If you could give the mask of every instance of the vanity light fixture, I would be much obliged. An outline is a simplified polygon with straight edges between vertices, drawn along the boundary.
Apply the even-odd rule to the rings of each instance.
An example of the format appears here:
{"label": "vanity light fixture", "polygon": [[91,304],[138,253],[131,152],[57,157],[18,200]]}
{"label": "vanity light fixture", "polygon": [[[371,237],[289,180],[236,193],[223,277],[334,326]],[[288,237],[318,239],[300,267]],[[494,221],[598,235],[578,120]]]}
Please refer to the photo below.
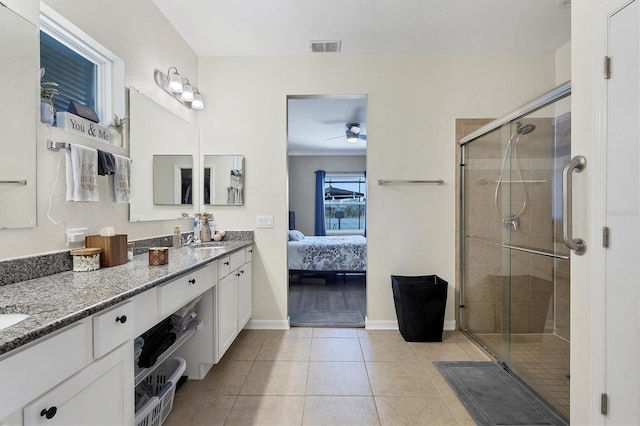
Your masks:
{"label": "vanity light fixture", "polygon": [[188,80],[184,79],[186,80],[186,84],[183,85],[183,89],[181,94],[180,96],[183,101],[188,102],[192,102],[194,98],[194,93],[193,89]]}
{"label": "vanity light fixture", "polygon": [[197,87],[191,85],[188,79],[185,78],[180,75],[176,67],[170,67],[165,75],[160,71],[156,70],[154,73],[154,78],[157,85],[171,95],[182,104],[189,108],[200,110],[204,109],[204,100]]}
{"label": "vanity light fixture", "polygon": [[199,92],[197,88],[194,88],[194,97],[192,103],[191,101],[191,106],[193,109],[200,110],[204,109],[204,101],[202,96]]}

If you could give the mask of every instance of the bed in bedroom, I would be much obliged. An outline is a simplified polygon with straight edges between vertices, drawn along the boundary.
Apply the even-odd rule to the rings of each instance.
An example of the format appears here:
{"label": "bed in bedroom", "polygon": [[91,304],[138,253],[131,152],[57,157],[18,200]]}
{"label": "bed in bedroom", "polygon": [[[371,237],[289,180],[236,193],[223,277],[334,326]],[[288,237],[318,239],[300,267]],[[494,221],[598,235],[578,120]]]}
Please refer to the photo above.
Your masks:
{"label": "bed in bedroom", "polygon": [[288,246],[288,270],[303,273],[317,273],[322,272],[345,273],[366,273],[366,237],[353,235],[347,236],[304,236],[298,235],[297,239],[291,239],[291,232]]}

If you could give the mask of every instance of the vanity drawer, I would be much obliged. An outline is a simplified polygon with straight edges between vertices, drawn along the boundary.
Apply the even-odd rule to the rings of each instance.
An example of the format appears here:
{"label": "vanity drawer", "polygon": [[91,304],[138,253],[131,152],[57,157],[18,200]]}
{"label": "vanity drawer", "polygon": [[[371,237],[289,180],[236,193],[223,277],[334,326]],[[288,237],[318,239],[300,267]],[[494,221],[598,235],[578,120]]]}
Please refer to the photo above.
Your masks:
{"label": "vanity drawer", "polygon": [[209,266],[203,268],[190,272],[168,283],[158,287],[158,304],[160,317],[164,317],[172,313],[190,301],[215,285],[215,269]]}
{"label": "vanity drawer", "polygon": [[243,250],[239,250],[230,254],[230,270],[233,271],[241,266],[245,263],[245,251]]}
{"label": "vanity drawer", "polygon": [[230,255],[228,255],[218,259],[218,273],[217,275],[219,279],[223,278],[229,274],[231,270],[230,265]]}
{"label": "vanity drawer", "polygon": [[126,341],[135,339],[135,326],[134,322],[135,314],[135,306],[133,301],[130,300],[93,316],[93,329],[94,337],[93,342],[94,358],[100,358]]}
{"label": "vanity drawer", "polygon": [[78,322],[57,333],[38,340],[13,354],[7,357],[0,357],[0,375],[2,379],[0,383],[0,419],[4,418],[69,377],[86,366],[92,361],[91,346],[91,332],[90,323],[87,319]]}

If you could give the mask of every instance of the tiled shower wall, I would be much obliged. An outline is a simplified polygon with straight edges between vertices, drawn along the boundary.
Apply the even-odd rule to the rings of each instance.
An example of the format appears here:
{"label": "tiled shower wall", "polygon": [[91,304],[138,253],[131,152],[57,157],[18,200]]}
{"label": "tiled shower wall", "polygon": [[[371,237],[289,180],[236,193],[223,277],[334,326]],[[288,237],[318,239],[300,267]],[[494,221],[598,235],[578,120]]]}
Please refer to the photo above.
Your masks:
{"label": "tiled shower wall", "polygon": [[[464,302],[468,328],[475,333],[502,333],[505,309],[509,306],[505,301],[511,299],[510,320],[512,333],[557,333],[568,338],[569,300],[569,262],[542,256],[514,251],[508,252],[497,244],[486,240],[508,241],[512,244],[553,252],[565,254],[561,241],[561,235],[557,185],[561,185],[561,171],[556,169],[567,160],[554,161],[554,154],[563,156],[570,142],[570,118],[568,114],[555,120],[546,118],[525,119],[523,123],[536,125],[535,132],[522,136],[518,151],[523,180],[537,180],[541,182],[527,184],[528,200],[518,231],[510,233],[503,228],[500,216],[494,205],[494,197],[504,152],[501,129],[495,131],[468,145],[467,165],[465,169],[467,190],[466,209],[466,234],[485,239],[466,239],[467,272],[465,276],[466,298]],[[511,189],[511,209],[518,212],[522,204],[522,187],[514,184]],[[466,134],[483,124],[473,120],[458,120],[457,126],[464,127]],[[506,173],[504,180],[520,180],[519,176]],[[511,286],[507,287],[509,273],[511,277]]]}

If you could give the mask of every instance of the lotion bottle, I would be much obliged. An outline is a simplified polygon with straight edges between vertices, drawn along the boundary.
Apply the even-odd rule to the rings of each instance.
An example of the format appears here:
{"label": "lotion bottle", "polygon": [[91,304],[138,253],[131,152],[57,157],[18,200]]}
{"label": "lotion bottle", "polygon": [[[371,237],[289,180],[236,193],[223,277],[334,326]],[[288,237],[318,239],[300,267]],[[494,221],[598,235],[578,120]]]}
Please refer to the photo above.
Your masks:
{"label": "lotion bottle", "polygon": [[180,248],[182,244],[181,237],[180,228],[179,224],[174,227],[173,238],[173,248],[176,249]]}
{"label": "lotion bottle", "polygon": [[199,219],[200,218],[196,217],[194,219],[194,227],[193,231],[194,235],[194,242],[196,243],[200,243],[200,232],[201,228]]}

